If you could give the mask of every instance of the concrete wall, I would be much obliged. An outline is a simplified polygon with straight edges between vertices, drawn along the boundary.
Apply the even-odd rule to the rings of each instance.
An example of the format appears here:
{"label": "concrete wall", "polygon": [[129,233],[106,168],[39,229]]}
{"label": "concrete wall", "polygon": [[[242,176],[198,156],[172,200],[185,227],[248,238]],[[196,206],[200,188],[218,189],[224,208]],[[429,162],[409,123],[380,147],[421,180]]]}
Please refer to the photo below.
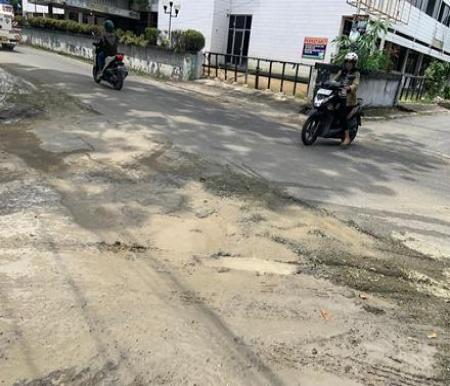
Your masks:
{"label": "concrete wall", "polygon": [[396,105],[397,101],[397,96],[401,81],[401,75],[395,78],[381,75],[374,76],[363,75],[358,95],[358,97],[363,99],[365,105],[376,107],[391,107]]}
{"label": "concrete wall", "polygon": [[[128,68],[148,74],[152,76],[162,78],[179,81],[198,79],[201,75],[201,70],[202,58],[201,54],[196,55],[190,54],[179,54],[169,51],[157,48],[147,48],[127,46],[120,46],[119,51],[125,54],[125,63]],[[93,48],[92,44],[93,40],[86,36],[58,33],[46,30],[26,28],[22,30],[22,34],[24,43],[37,47],[43,48],[60,53],[72,55],[93,61]]]}
{"label": "concrete wall", "polygon": [[[401,85],[402,78],[401,74],[373,73],[368,74],[362,74],[357,97],[363,99],[363,103],[365,106],[376,107],[391,107],[396,106],[399,89]],[[308,97],[311,101],[313,99],[316,88],[320,83],[329,79],[339,71],[339,66],[323,64],[317,64],[312,74],[310,81],[309,93]]]}

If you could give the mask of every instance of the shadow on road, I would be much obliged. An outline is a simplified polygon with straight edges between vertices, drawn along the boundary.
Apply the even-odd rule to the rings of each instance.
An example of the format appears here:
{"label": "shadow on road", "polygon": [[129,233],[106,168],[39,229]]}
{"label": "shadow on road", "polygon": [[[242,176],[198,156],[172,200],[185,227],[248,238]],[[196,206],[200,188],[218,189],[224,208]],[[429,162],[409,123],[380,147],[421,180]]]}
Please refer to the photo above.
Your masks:
{"label": "shadow on road", "polygon": [[[191,92],[182,91],[169,84],[136,82],[133,78],[128,79],[123,90],[118,92],[94,83],[90,76],[67,72],[43,70],[28,66],[7,63],[6,67],[16,74],[21,75],[47,86],[55,87],[78,97],[104,115],[106,121],[117,125],[128,133],[138,132],[166,136],[175,144],[190,152],[201,154],[216,160],[224,159],[229,163],[241,165],[249,174],[277,182],[282,187],[295,187],[314,191],[315,200],[324,201],[334,195],[347,195],[351,201],[351,195],[369,193],[384,197],[395,196],[396,192],[389,182],[402,180],[411,183],[445,165],[443,160],[427,151],[422,144],[411,139],[406,135],[393,134],[383,136],[383,140],[371,138],[371,129],[364,126],[362,130],[369,134],[348,149],[343,149],[334,142],[322,141],[315,146],[306,148],[300,144],[299,132],[291,128],[234,105],[224,105]],[[106,124],[79,134],[99,142],[104,141],[104,146],[117,146],[130,151],[129,144],[121,138],[103,138],[110,126]]]}

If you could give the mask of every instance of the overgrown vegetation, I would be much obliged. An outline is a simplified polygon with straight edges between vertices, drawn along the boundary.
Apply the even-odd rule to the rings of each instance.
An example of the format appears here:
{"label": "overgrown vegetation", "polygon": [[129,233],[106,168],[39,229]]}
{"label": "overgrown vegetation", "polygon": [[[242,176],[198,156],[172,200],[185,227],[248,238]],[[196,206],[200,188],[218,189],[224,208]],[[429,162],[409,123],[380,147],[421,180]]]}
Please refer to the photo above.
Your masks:
{"label": "overgrown vegetation", "polygon": [[[37,28],[42,28],[78,34],[93,34],[99,35],[102,31],[101,26],[90,24],[79,23],[71,20],[64,20],[48,18],[36,17],[31,17],[26,20],[26,25],[28,25]],[[21,21],[23,23],[25,22],[22,18]]]}
{"label": "overgrown vegetation", "polygon": [[427,93],[431,98],[437,97],[441,97],[445,99],[450,99],[450,63],[437,61],[433,61],[428,67],[425,72],[425,81]]}
{"label": "overgrown vegetation", "polygon": [[[199,32],[194,30],[178,31],[174,31],[172,35],[172,45],[170,45],[167,38],[156,28],[146,28],[144,34],[137,35],[131,31],[126,31],[118,29],[116,31],[120,43],[125,45],[141,47],[158,46],[165,48],[170,48],[177,52],[199,52],[205,45],[205,37]],[[40,28],[78,34],[94,34],[98,37],[102,32],[102,27],[98,25],[80,23],[70,20],[62,20],[49,18],[35,17],[29,18],[25,20],[20,17],[15,17],[16,21],[21,25],[30,26],[36,28]]]}
{"label": "overgrown vegetation", "polygon": [[350,52],[356,52],[359,57],[359,63],[358,65],[361,71],[365,72],[374,71],[382,71],[389,70],[392,64],[392,62],[389,54],[383,50],[380,50],[377,43],[388,31],[389,25],[386,21],[370,21],[368,25],[367,30],[364,34],[360,35],[356,40],[352,40],[347,36],[342,36],[334,40],[339,46],[339,51],[334,59],[334,63],[341,64],[344,62],[345,55]]}
{"label": "overgrown vegetation", "polygon": [[185,52],[197,52],[203,49],[205,45],[205,39],[203,35],[198,31],[189,29],[185,31],[174,31],[172,34],[172,47],[178,51]]}

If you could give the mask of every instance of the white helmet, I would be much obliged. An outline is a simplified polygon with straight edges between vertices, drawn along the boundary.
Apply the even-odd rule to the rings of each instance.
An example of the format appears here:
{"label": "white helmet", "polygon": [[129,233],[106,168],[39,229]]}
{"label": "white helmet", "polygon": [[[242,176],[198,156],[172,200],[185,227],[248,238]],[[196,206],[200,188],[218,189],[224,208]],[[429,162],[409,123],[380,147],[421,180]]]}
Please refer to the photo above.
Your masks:
{"label": "white helmet", "polygon": [[359,59],[357,54],[353,52],[350,52],[345,55],[345,61],[355,62],[355,64],[358,60]]}

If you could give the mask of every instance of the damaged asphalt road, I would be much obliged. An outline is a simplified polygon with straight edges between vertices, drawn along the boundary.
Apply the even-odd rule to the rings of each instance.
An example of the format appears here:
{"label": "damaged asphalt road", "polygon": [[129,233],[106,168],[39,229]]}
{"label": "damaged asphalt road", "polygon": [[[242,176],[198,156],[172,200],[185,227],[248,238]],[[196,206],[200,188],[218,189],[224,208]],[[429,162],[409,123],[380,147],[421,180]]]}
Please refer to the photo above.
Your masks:
{"label": "damaged asphalt road", "polygon": [[[189,110],[183,113],[181,105],[168,122],[155,109],[129,111],[127,118],[117,120],[98,109],[92,97],[112,93],[89,83],[93,91],[81,90],[69,96],[55,76],[56,87],[37,81],[34,69],[19,90],[9,89],[4,105],[15,114],[4,113],[0,129],[0,370],[0,383],[23,385],[71,384],[79,385],[216,384],[384,385],[388,384],[445,385],[449,379],[449,287],[450,265],[445,252],[446,213],[437,216],[445,197],[430,202],[434,227],[421,244],[412,234],[423,234],[425,221],[418,207],[415,217],[400,216],[395,225],[389,215],[380,220],[391,204],[384,201],[376,208],[357,211],[350,221],[338,198],[328,203],[339,217],[303,204],[301,195],[249,168],[239,173],[239,157],[228,167],[212,161],[213,142],[202,153],[193,145],[178,143],[168,131],[196,125]],[[415,183],[448,173],[448,164],[437,150],[427,154],[421,165],[412,163],[417,172]],[[414,159],[411,151],[395,154],[391,137],[384,155],[397,159],[397,167]],[[51,55],[64,66],[85,68],[81,63]],[[231,142],[238,143],[229,131],[228,156],[245,153],[244,149],[231,149]],[[148,85],[133,80],[128,87],[137,94]],[[199,142],[208,144],[209,139],[200,124]],[[290,142],[274,140],[278,147],[294,148]],[[425,195],[434,185],[418,189],[416,196]],[[431,238],[442,239],[443,249],[437,249]],[[15,113],[28,106],[31,117]],[[50,55],[28,50],[40,60]],[[384,144],[375,136],[374,152]],[[343,165],[355,154],[344,152]],[[368,174],[378,171],[357,163]],[[164,84],[150,85],[163,94]],[[188,128],[181,138],[194,137]],[[397,229],[406,229],[399,237],[393,234]],[[126,105],[127,92],[119,94]],[[388,173],[379,177],[388,184]],[[444,180],[435,184],[446,190]],[[226,154],[221,147],[215,156]],[[230,119],[225,125],[238,124]],[[378,194],[388,192],[378,187]],[[259,133],[264,146],[267,140]]]}

